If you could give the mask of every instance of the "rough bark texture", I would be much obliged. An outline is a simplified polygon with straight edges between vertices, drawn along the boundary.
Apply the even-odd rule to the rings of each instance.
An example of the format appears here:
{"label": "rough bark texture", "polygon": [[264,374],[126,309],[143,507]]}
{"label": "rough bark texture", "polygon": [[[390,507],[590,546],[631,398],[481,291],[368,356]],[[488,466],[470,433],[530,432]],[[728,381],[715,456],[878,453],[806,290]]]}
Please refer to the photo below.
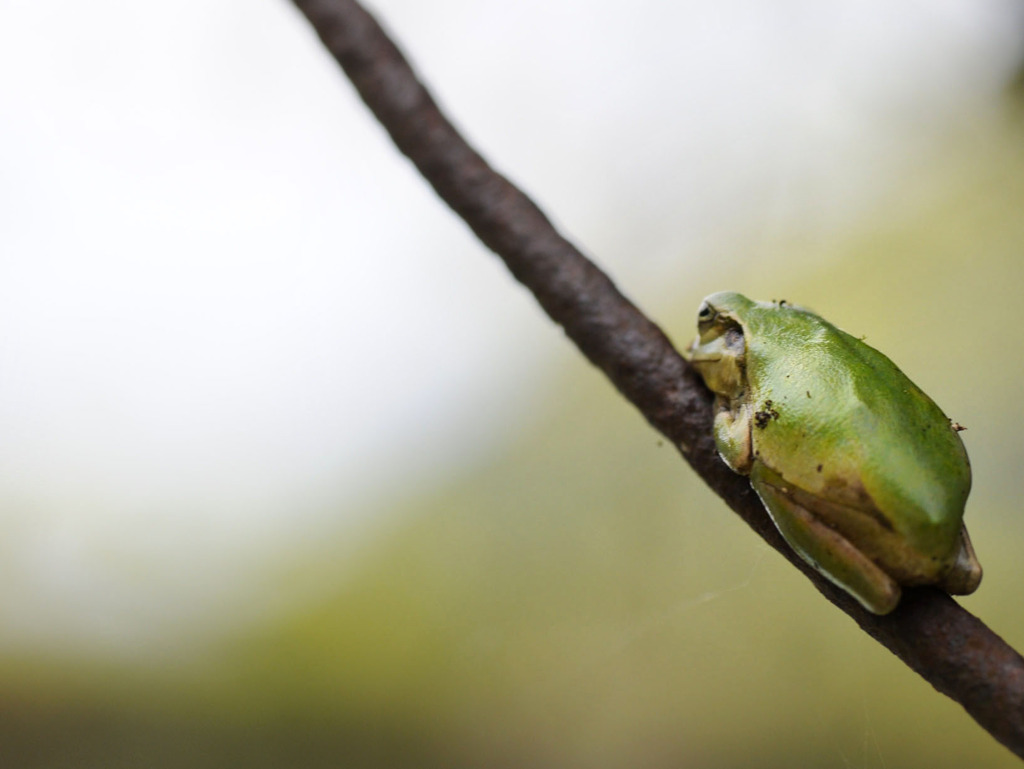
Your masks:
{"label": "rough bark texture", "polygon": [[564,238],[528,197],[488,165],[447,120],[397,48],[374,19],[355,0],[294,0],[400,150],[409,157],[438,194],[506,264],[514,276],[532,291],[545,311],[653,426],[676,445],[696,472],[764,539],[811,579],[824,595],[941,692],[960,703],[977,722],[1017,755],[1024,758],[1024,659],[981,622],[942,592],[931,588],[907,589],[898,610],[883,618],[871,614],[808,567],[783,541],[745,479],[730,472],[717,456],[711,436],[711,396],[661,330],[622,295],[608,277]]}

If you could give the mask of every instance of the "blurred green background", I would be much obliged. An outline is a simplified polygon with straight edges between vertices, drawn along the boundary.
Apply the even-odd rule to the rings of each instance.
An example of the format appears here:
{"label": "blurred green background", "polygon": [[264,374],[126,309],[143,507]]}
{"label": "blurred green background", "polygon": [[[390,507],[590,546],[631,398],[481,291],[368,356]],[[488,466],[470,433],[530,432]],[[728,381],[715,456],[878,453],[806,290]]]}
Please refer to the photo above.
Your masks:
{"label": "blurred green background", "polygon": [[[205,106],[166,136],[158,112],[118,113],[124,94],[112,88],[73,130],[147,139],[107,157],[82,144],[83,167],[61,165],[61,184],[50,190],[42,167],[3,156],[13,173],[3,261],[9,309],[28,288],[33,301],[5,311],[5,455],[0,653],[0,760],[15,767],[775,767],[1010,767],[1017,759],[824,600],[696,479],[679,456],[590,368],[493,261],[433,199],[377,131],[293,12],[235,6],[192,8],[211,63],[238,105],[202,93],[206,70],[165,75],[185,92],[159,109]],[[1013,3],[851,6],[741,3],[725,12],[685,3],[677,17],[655,5],[624,22],[611,7],[529,3],[517,12],[452,1],[427,9],[397,0],[377,6],[460,121],[677,342],[689,343],[700,298],[722,288],[804,304],[883,351],[962,425],[975,476],[966,518],[986,579],[963,603],[1016,648],[1024,648],[1019,491],[1024,360],[1024,99],[1017,73],[1022,15]],[[186,153],[190,135],[213,127],[216,158],[234,138],[271,125],[285,140],[251,147],[224,166],[197,161],[179,198],[155,197],[174,179],[151,168],[151,154]],[[7,134],[40,142],[35,160],[78,141],[60,132],[55,85],[17,91],[11,78],[2,83],[23,117]],[[69,336],[81,325],[92,340],[127,333],[129,384],[88,341],[81,369],[46,368],[19,353]],[[36,392],[44,379],[72,407],[98,416],[70,438],[44,420],[17,421],[55,406]],[[122,159],[95,231],[37,211],[75,212]],[[281,387],[249,403],[248,392],[287,367],[326,383],[324,392]],[[12,5],[6,34],[38,42],[51,19]],[[120,49],[85,86],[117,80],[137,61]],[[219,175],[257,188],[231,215]],[[167,362],[149,381],[133,367],[152,345]],[[182,271],[182,286],[156,296],[161,317],[147,315],[147,293]],[[222,367],[249,344],[266,355],[255,369]],[[159,228],[131,205],[140,194],[171,215]],[[219,195],[210,221],[191,208],[206,183]],[[179,357],[157,344],[174,326],[190,330]],[[287,301],[315,309],[279,333]],[[60,290],[106,297],[68,310]],[[365,265],[365,273],[334,274],[316,260]],[[134,234],[121,262],[112,257],[120,227]],[[110,401],[76,401],[86,381]],[[330,315],[318,305],[360,306],[352,317]],[[310,360],[284,357],[313,337]],[[139,16],[120,38],[128,41],[148,29]],[[300,157],[302,131],[323,148]],[[56,307],[50,327],[35,315],[46,301]],[[193,240],[177,243],[179,209]],[[243,305],[255,274],[269,281]],[[107,24],[132,13],[113,2]],[[292,93],[302,80],[317,80],[317,91]],[[67,268],[85,276],[61,288]],[[341,143],[332,130],[363,132]],[[37,277],[27,262],[55,270]]]}

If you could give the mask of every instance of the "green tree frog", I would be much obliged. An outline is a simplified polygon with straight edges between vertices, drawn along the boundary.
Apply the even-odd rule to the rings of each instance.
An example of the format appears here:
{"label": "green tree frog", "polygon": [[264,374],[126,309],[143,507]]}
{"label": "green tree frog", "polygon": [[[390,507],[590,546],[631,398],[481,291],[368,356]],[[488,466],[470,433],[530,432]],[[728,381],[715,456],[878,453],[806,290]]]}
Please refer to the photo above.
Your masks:
{"label": "green tree frog", "polygon": [[689,349],[690,360],[715,396],[714,438],[721,457],[733,471],[747,476],[783,537],[804,560],[875,614],[885,614],[897,607],[902,586],[935,585],[952,594],[969,594],[977,588],[983,575],[962,520],[972,478],[968,458],[955,424],[884,355],[811,312],[784,302],[755,302],[736,292],[720,292],[705,298],[698,312],[698,336]]}

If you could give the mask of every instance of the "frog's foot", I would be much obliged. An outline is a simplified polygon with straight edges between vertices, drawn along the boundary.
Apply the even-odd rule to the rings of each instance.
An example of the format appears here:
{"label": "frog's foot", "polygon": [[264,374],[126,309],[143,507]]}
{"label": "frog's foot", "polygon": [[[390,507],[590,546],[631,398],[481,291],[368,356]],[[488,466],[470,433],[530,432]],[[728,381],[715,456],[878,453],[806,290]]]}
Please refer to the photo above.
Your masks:
{"label": "frog's foot", "polygon": [[941,588],[952,595],[966,595],[975,591],[981,582],[982,576],[982,568],[975,555],[966,527],[961,527],[960,544],[956,559],[951,567],[943,577]]}
{"label": "frog's foot", "polygon": [[765,505],[774,523],[784,538],[801,557],[829,580],[847,592],[869,611],[881,615],[891,612],[899,602],[901,590],[898,584],[869,558],[838,532],[824,523],[809,510],[795,502],[787,492],[784,482],[774,473],[756,464],[751,476],[752,485]]}

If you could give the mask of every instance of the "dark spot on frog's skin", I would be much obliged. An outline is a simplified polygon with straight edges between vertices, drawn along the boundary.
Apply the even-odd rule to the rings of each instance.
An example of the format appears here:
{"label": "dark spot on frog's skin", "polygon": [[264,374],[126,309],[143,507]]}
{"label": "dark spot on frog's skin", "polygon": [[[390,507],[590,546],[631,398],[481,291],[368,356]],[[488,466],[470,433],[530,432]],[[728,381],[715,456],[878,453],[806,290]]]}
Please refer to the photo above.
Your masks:
{"label": "dark spot on frog's skin", "polygon": [[779,418],[779,413],[774,407],[773,400],[766,400],[761,410],[754,413],[754,421],[756,426],[761,429],[765,428],[771,420]]}
{"label": "dark spot on frog's skin", "polygon": [[810,391],[806,391],[806,394],[807,398],[811,398],[812,397]]}
{"label": "dark spot on frog's skin", "polygon": [[818,473],[821,473],[823,469],[823,465],[822,464],[818,464],[816,469]]}

